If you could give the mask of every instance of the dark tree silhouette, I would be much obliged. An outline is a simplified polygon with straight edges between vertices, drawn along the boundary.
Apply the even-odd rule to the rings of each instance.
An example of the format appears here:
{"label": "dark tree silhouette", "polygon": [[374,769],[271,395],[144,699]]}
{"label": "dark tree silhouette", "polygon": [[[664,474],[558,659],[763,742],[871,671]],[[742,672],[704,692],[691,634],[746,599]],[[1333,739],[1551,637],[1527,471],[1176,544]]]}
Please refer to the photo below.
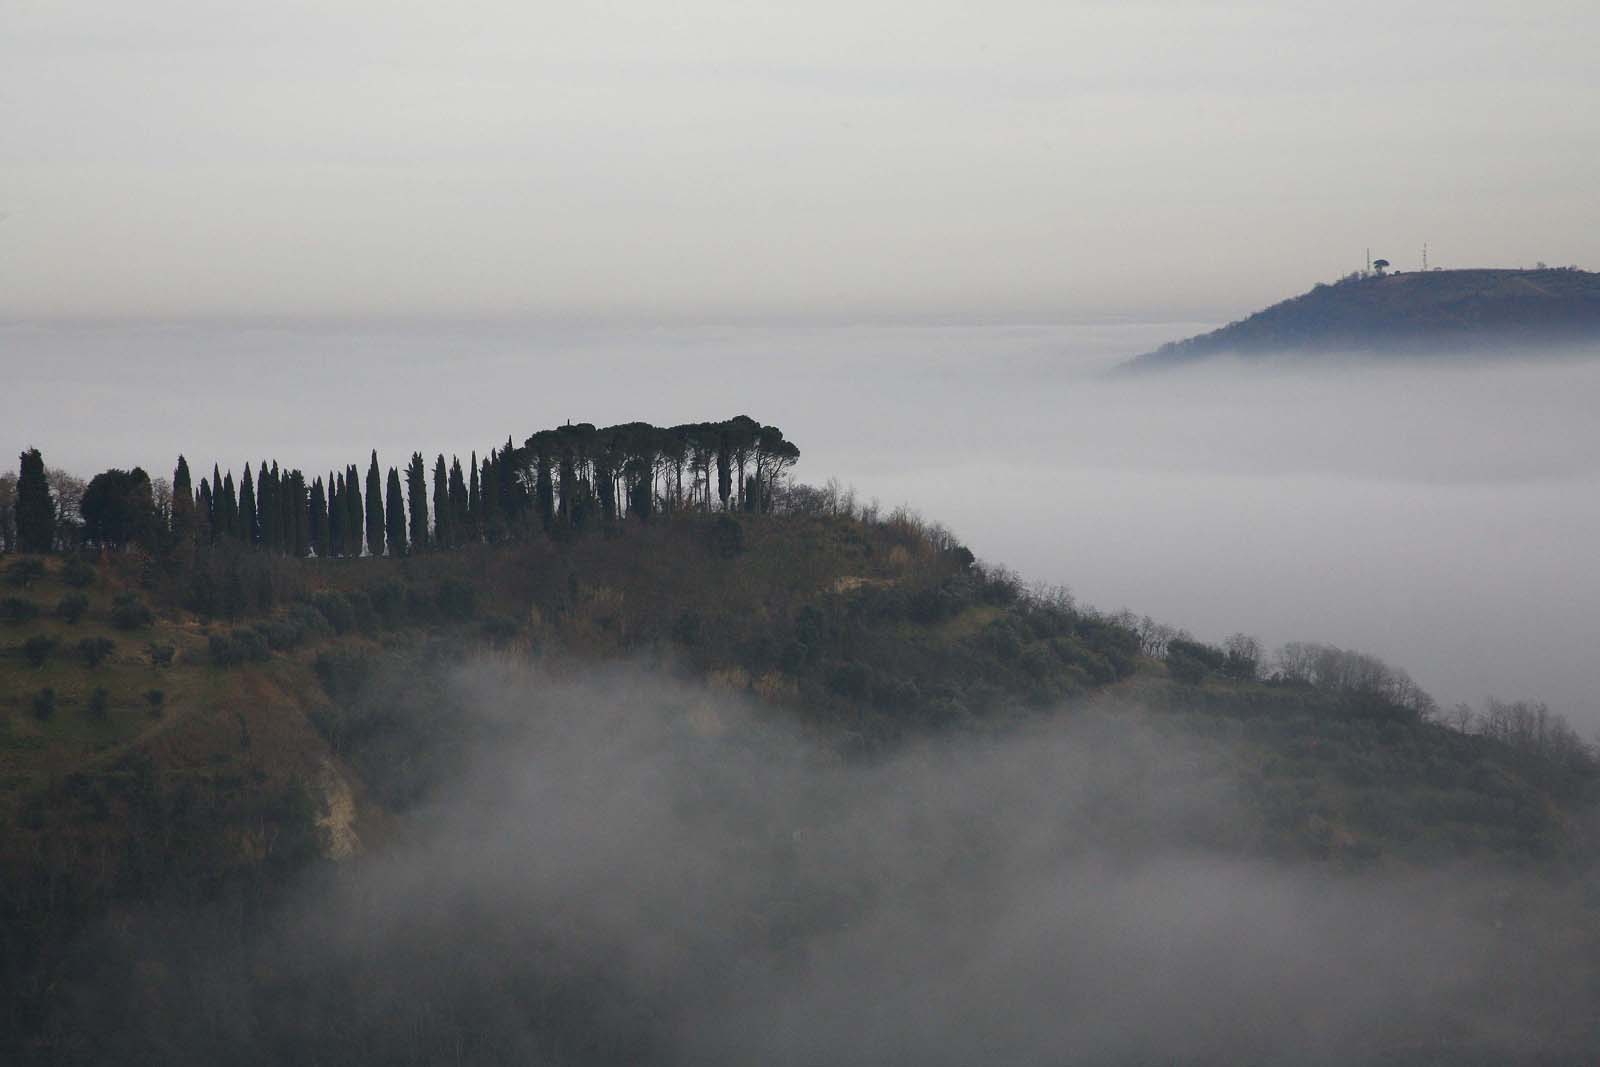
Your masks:
{"label": "dark tree silhouette", "polygon": [[498,478],[495,466],[496,453],[491,449],[489,455],[483,460],[480,481],[480,512],[478,523],[482,536],[487,540],[493,541],[498,539],[499,512],[497,496],[498,492]]}
{"label": "dark tree silhouette", "polygon": [[218,466],[214,462],[213,471],[210,483],[211,489],[211,507],[209,515],[211,531],[211,541],[215,542],[227,534],[225,514],[223,510],[222,491],[222,479]]}
{"label": "dark tree silhouette", "polygon": [[451,546],[450,529],[450,507],[448,477],[448,472],[443,455],[439,454],[433,469],[432,482],[434,528],[433,541],[439,548],[447,548]]}
{"label": "dark tree silhouette", "polygon": [[343,495],[346,511],[345,533],[346,555],[356,558],[361,556],[363,543],[363,515],[362,494],[356,465],[352,464],[346,468],[344,485],[346,490]]}
{"label": "dark tree silhouette", "polygon": [[88,542],[105,547],[122,548],[133,542],[153,547],[156,539],[156,512],[150,479],[145,471],[137,467],[130,471],[112,469],[97,475],[89,482],[79,506],[84,525],[84,535]]}
{"label": "dark tree silhouette", "polygon": [[330,472],[328,483],[328,511],[329,555],[335,557],[346,555],[345,526],[346,507],[344,499],[343,474]]}
{"label": "dark tree silhouette", "polygon": [[199,543],[209,545],[213,539],[212,520],[214,513],[214,505],[211,487],[206,478],[202,477],[196,505],[196,515],[197,525],[196,536]]}
{"label": "dark tree silhouette", "polygon": [[365,516],[367,549],[372,556],[377,557],[384,555],[385,541],[385,512],[382,492],[383,488],[375,450],[373,450],[366,480]]}
{"label": "dark tree silhouette", "polygon": [[[256,497],[250,464],[246,462],[238,494],[238,537],[247,544],[261,544],[261,530],[256,505]],[[263,476],[265,471],[263,463]]]}
{"label": "dark tree silhouette", "polygon": [[50,551],[55,538],[55,510],[42,457],[38,449],[33,448],[20,453],[15,512],[15,520],[19,549],[24,552],[42,553]]}
{"label": "dark tree silhouette", "polygon": [[191,480],[191,473],[185,457],[180,454],[174,474],[172,485],[172,510],[171,527],[176,542],[183,543],[193,539],[195,531],[195,500]]}
{"label": "dark tree silhouette", "polygon": [[314,480],[309,491],[309,505],[310,513],[308,525],[309,540],[311,551],[319,558],[327,558],[330,552],[329,525],[329,512],[323,480],[319,475]]}
{"label": "dark tree silhouette", "polygon": [[459,458],[453,456],[450,472],[449,487],[451,546],[463,544],[468,526],[468,491]]}
{"label": "dark tree silhouette", "polygon": [[716,458],[718,493],[722,510],[728,510],[732,487],[731,465],[732,448],[729,430],[724,428],[719,432]]}
{"label": "dark tree silhouette", "polygon": [[475,449],[470,456],[470,480],[468,500],[467,527],[469,540],[476,541],[481,539],[481,519],[482,515],[481,498],[481,489]]}
{"label": "dark tree silhouette", "polygon": [[397,469],[391,467],[387,475],[386,492],[385,528],[388,540],[389,554],[394,557],[401,557],[407,554],[407,538],[405,506],[402,500],[402,484]]}
{"label": "dark tree silhouette", "polygon": [[285,495],[287,509],[286,520],[291,528],[289,541],[292,547],[292,554],[299,558],[305,557],[311,549],[311,512],[308,488],[302,471],[295,469],[288,474],[289,491]]}
{"label": "dark tree silhouette", "polygon": [[414,452],[406,471],[406,499],[409,516],[409,542],[413,551],[421,551],[427,547],[429,540],[427,489],[427,470],[422,455],[418,452]]}
{"label": "dark tree silhouette", "polygon": [[221,529],[231,539],[240,540],[240,510],[231,470],[224,476],[221,498],[218,506]]}
{"label": "dark tree silhouette", "polygon": [[553,431],[540,431],[527,440],[526,454],[533,469],[534,485],[534,506],[544,528],[550,529],[555,519],[555,499],[552,472],[552,465],[559,452],[559,437]]}

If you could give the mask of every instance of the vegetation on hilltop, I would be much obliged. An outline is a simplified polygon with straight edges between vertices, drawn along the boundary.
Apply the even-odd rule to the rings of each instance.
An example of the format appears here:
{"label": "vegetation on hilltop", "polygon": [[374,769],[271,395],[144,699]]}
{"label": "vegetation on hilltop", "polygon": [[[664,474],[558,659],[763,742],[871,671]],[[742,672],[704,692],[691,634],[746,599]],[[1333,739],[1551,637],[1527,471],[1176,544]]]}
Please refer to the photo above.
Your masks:
{"label": "vegetation on hilltop", "polygon": [[1490,351],[1509,353],[1600,341],[1600,274],[1569,268],[1542,268],[1533,270],[1484,269],[1355,274],[1284,301],[1207,334],[1163,346],[1128,363],[1131,369],[1159,369],[1223,354],[1256,358],[1280,354],[1349,353],[1412,353]]}

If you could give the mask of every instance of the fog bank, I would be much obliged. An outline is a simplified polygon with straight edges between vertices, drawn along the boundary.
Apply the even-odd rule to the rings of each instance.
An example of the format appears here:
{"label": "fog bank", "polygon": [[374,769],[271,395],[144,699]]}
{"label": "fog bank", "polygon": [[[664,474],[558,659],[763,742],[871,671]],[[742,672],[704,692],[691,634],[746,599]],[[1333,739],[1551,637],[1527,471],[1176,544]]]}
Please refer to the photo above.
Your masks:
{"label": "fog bank", "polygon": [[1502,871],[1360,874],[1252,859],[1254,814],[1231,767],[1239,753],[1197,729],[1121,706],[1081,710],[1005,736],[927,742],[877,764],[849,764],[797,733],[787,715],[643,672],[621,669],[572,681],[502,664],[477,664],[454,681],[493,739],[377,853],[300,888],[265,931],[224,942],[225,912],[113,923],[83,954],[99,962],[68,988],[84,1041],[182,1064],[229,1050],[231,1061],[785,1064],[1525,1062],[1593,1047],[1594,926],[1576,885],[1561,889]]}

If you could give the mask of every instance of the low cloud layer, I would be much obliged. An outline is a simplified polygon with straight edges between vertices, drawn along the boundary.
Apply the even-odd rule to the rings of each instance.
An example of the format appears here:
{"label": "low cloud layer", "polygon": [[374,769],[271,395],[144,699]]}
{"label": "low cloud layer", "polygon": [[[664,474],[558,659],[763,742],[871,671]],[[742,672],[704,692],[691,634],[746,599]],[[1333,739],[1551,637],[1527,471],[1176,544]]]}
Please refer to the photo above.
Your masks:
{"label": "low cloud layer", "polygon": [[1593,1041],[1594,935],[1566,889],[1496,871],[1355,875],[1253,858],[1251,808],[1233,775],[1234,750],[1172,719],[1111,707],[1069,713],[1004,736],[925,743],[877,764],[847,764],[769,710],[645,673],[624,670],[582,682],[501,665],[477,665],[456,680],[495,740],[472,758],[468,777],[443,789],[377,851],[299,889],[271,927],[240,942],[207,938],[226,918],[118,924],[93,951],[112,961],[73,993],[90,1041],[158,1051],[165,1062],[201,1062],[227,1048],[232,1061],[785,1064],[1530,1062],[1546,1052],[1558,1063]]}

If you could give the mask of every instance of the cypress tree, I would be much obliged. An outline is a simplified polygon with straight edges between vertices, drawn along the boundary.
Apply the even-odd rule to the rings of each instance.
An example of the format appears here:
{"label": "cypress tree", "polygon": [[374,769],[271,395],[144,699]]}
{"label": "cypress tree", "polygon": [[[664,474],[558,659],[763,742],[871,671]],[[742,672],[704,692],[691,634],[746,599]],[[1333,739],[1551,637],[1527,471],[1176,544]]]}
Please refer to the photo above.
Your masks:
{"label": "cypress tree", "polygon": [[473,450],[470,460],[470,481],[468,497],[467,528],[470,540],[477,541],[481,538],[482,518],[481,491],[476,454]]}
{"label": "cypress tree", "polygon": [[261,546],[270,552],[277,553],[283,549],[278,518],[281,502],[281,494],[274,471],[269,471],[266,460],[260,460],[257,478],[257,517],[256,526]]}
{"label": "cypress tree", "polygon": [[229,539],[240,540],[239,507],[232,475],[230,470],[224,478],[221,498],[218,504],[221,530]]}
{"label": "cypress tree", "polygon": [[308,523],[308,540],[311,551],[319,558],[326,558],[328,554],[328,513],[325,488],[321,477],[317,475],[309,491],[308,502],[310,513]]}
{"label": "cypress tree", "polygon": [[402,487],[397,469],[391,467],[387,475],[386,490],[387,501],[385,515],[385,521],[390,555],[396,557],[407,555],[407,537],[405,508],[402,499]]}
{"label": "cypress tree", "polygon": [[224,519],[221,509],[222,505],[221,494],[222,480],[218,467],[215,462],[210,484],[211,488],[211,507],[209,511],[209,520],[211,532],[210,536],[213,543],[225,534]]}
{"label": "cypress tree", "polygon": [[344,555],[344,505],[342,495],[342,473],[336,477],[331,471],[327,482],[328,492],[328,548],[331,558]]}
{"label": "cypress tree", "polygon": [[[238,535],[246,544],[261,544],[261,529],[257,514],[256,499],[250,465],[246,462],[238,495]],[[263,463],[263,482],[265,470]]]}
{"label": "cypress tree", "polygon": [[172,530],[175,540],[180,543],[193,537],[195,503],[191,480],[191,474],[184,456],[180,454],[172,481]]}
{"label": "cypress tree", "polygon": [[523,486],[516,476],[515,449],[512,439],[508,436],[505,446],[500,451],[497,471],[499,480],[497,498],[502,516],[510,522],[521,516],[523,508]]}
{"label": "cypress tree", "polygon": [[433,472],[433,484],[434,542],[439,548],[450,547],[450,503],[447,470],[443,455],[438,454]]}
{"label": "cypress tree", "polygon": [[271,475],[274,497],[272,514],[274,523],[274,543],[280,551],[292,555],[296,546],[296,534],[298,527],[296,501],[293,474],[286,469],[280,472],[278,465],[274,460]]}
{"label": "cypress tree", "polygon": [[528,446],[532,452],[535,469],[535,504],[543,526],[547,530],[551,528],[555,515],[555,499],[551,468],[553,459],[552,434],[547,430],[529,437]]}
{"label": "cypress tree", "polygon": [[257,487],[258,526],[261,530],[262,543],[276,553],[287,553],[290,547],[289,540],[285,535],[285,505],[289,494],[286,476],[281,476],[275,461],[269,471],[266,462],[262,461]]}
{"label": "cypress tree", "polygon": [[453,455],[449,478],[450,526],[453,546],[462,543],[468,520],[468,491],[459,458]]}
{"label": "cypress tree", "polygon": [[366,480],[365,515],[367,549],[373,557],[380,557],[384,554],[385,540],[385,512],[382,492],[383,488],[375,451],[373,450]]}
{"label": "cypress tree", "polygon": [[497,495],[499,482],[496,466],[497,461],[495,452],[492,448],[488,457],[483,461],[480,482],[480,514],[478,524],[485,539],[493,541],[498,539],[499,511]]}
{"label": "cypress tree", "polygon": [[716,460],[718,493],[723,511],[727,511],[732,488],[731,453],[729,435],[725,429],[720,433]]}
{"label": "cypress tree", "polygon": [[297,469],[289,473],[288,480],[291,489],[285,496],[288,503],[288,515],[292,529],[289,541],[292,547],[292,554],[297,558],[304,558],[311,550],[311,524],[312,516],[308,489],[302,471]]}
{"label": "cypress tree", "polygon": [[196,538],[199,543],[210,544],[214,536],[211,525],[211,517],[214,513],[214,506],[211,488],[206,478],[202,477],[196,507]]}
{"label": "cypress tree", "polygon": [[407,501],[409,514],[409,538],[413,551],[421,551],[427,547],[429,540],[429,531],[427,489],[427,474],[425,462],[419,452],[414,452],[406,472]]}
{"label": "cypress tree", "polygon": [[16,492],[15,517],[18,545],[21,551],[37,553],[49,552],[53,546],[55,531],[55,509],[42,456],[38,449],[31,448],[19,454],[19,473]]}
{"label": "cypress tree", "polygon": [[345,539],[345,554],[353,559],[362,555],[363,536],[361,490],[354,465],[348,465],[344,474],[344,491],[341,495],[345,509],[344,535]]}

